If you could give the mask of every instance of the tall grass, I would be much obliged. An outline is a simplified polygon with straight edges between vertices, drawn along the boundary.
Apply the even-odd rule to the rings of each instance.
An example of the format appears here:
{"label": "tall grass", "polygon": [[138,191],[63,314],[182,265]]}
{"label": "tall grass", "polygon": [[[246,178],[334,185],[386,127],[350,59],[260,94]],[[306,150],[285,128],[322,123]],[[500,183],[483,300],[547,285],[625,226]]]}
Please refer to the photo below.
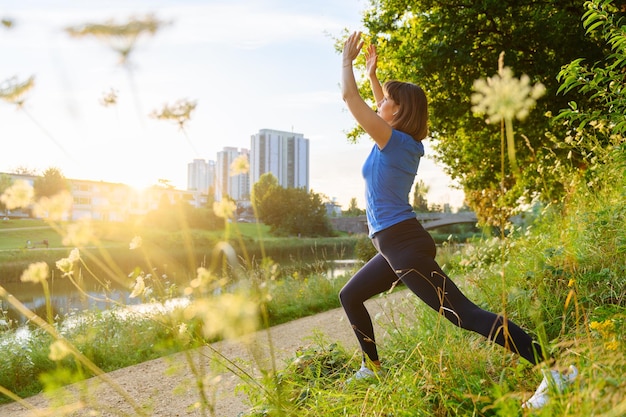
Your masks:
{"label": "tall grass", "polygon": [[[626,187],[619,153],[604,179],[613,186],[587,192],[582,184],[563,206],[545,207],[531,227],[518,231],[505,240],[505,265],[501,263],[502,240],[496,238],[479,240],[464,246],[448,245],[439,261],[458,284],[478,303],[494,311],[505,311],[509,317],[534,333],[552,353],[560,367],[575,363],[581,372],[580,381],[534,415],[618,415],[624,408],[624,330],[626,295],[626,231],[624,227]],[[284,368],[269,369],[261,380],[242,375],[250,404],[249,416],[324,415],[420,416],[519,415],[521,401],[530,395],[541,378],[536,369],[477,336],[458,330],[415,299],[398,311],[399,319],[386,326],[388,337],[379,341],[385,370],[378,380],[347,385],[345,381],[359,365],[361,356],[323,338],[297,352]],[[144,302],[162,301],[182,293],[191,303],[167,313],[144,316],[133,315],[123,304],[111,313],[82,314],[70,327],[70,320],[52,323],[53,331],[44,322],[27,343],[3,338],[3,351],[16,353],[3,355],[1,384],[5,395],[13,400],[95,375],[102,378],[107,371],[169,353],[202,346],[219,339],[252,330],[253,317],[258,317],[257,326],[265,327],[338,306],[337,293],[347,277],[329,281],[315,267],[308,273],[283,268],[268,257],[261,257],[253,270],[237,269],[242,260],[226,242],[222,252],[238,279],[238,285],[232,286],[209,270],[200,270],[179,290],[156,298],[154,283],[144,275],[143,285],[152,286],[153,292],[138,291]],[[61,340],[73,347],[65,356],[54,356],[50,347]],[[204,415],[211,415],[211,399],[206,399]],[[215,320],[220,320],[220,327],[214,328]],[[199,382],[205,377],[197,370]],[[506,282],[502,283],[503,266]]]}
{"label": "tall grass", "polygon": [[[620,416],[626,414],[626,336],[626,177],[624,149],[617,149],[601,176],[607,186],[591,191],[582,183],[568,197],[567,204],[544,208],[531,227],[518,231],[506,240],[504,267],[501,262],[502,241],[496,238],[477,241],[468,246],[453,248],[441,261],[447,271],[477,303],[495,311],[505,311],[509,317],[534,333],[555,358],[557,367],[577,366],[581,375],[571,387],[561,394],[554,394],[546,407],[528,414],[544,416]],[[399,310],[401,319],[385,326],[388,337],[379,342],[385,370],[376,380],[346,384],[347,380],[360,365],[360,355],[328,341],[321,340],[298,352],[273,380],[266,380],[266,391],[247,390],[251,409],[246,416],[516,416],[522,414],[520,403],[531,395],[541,378],[538,369],[478,336],[459,330],[415,299],[413,310]],[[264,393],[283,394],[282,402]],[[504,289],[502,282],[503,272],[506,278]]]}

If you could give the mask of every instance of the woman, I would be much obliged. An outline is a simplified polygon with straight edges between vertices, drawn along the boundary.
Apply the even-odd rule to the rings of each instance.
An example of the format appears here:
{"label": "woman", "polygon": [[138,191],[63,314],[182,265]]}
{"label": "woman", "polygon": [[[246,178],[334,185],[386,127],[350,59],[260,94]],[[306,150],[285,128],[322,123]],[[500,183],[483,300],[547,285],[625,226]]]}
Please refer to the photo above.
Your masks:
{"label": "woman", "polygon": [[[534,365],[547,359],[542,350],[523,329],[503,317],[481,309],[467,298],[442,270],[435,260],[436,247],[434,241],[417,220],[408,198],[424,149],[421,141],[426,137],[428,115],[426,95],[420,87],[411,83],[391,81],[381,85],[376,75],[377,55],[375,46],[369,46],[366,56],[366,70],[378,109],[375,113],[359,94],[353,71],[353,62],[363,47],[360,32],[353,32],[343,47],[342,89],[343,99],[356,121],[375,142],[362,170],[366,186],[366,211],[370,238],[378,253],[352,277],[340,292],[341,303],[354,330],[363,353],[363,364],[351,380],[374,377],[381,366],[376,345],[372,322],[363,302],[373,296],[388,290],[400,280],[424,302],[457,326],[476,332],[519,355]],[[555,370],[548,372],[534,396],[525,403],[524,407],[537,408],[546,404],[549,384],[560,389],[574,377],[574,372],[566,377]]]}

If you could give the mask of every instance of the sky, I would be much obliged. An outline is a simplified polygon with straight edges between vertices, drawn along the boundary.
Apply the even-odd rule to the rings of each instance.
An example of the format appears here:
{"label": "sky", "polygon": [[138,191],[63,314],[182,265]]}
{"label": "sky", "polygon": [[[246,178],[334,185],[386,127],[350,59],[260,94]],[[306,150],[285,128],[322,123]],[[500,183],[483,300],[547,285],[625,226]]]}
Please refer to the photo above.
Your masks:
{"label": "sky", "polygon": [[[33,75],[36,84],[26,95],[22,109],[0,100],[0,172],[12,172],[21,167],[42,173],[49,167],[59,168],[66,178],[123,183],[143,188],[164,179],[181,190],[187,187],[187,164],[194,159],[214,160],[223,147],[250,148],[250,137],[263,128],[299,132],[310,140],[310,188],[347,208],[353,197],[364,208],[364,186],[360,168],[373,143],[365,136],[356,144],[349,143],[345,136],[355,125],[340,96],[341,57],[333,45],[345,30],[360,30],[363,11],[370,5],[368,0],[327,0],[305,1],[281,0],[110,0],[106,1],[54,0],[0,0],[0,18],[13,21],[11,28],[0,26],[0,89],[14,76],[21,82]],[[126,66],[120,63],[119,55],[102,39],[69,37],[64,28],[109,21],[120,24],[150,14],[167,24],[153,36],[140,36]],[[461,207],[463,196],[432,158],[431,144],[425,140],[427,157],[422,160],[417,177],[430,187],[428,202]],[[183,131],[172,121],[155,119],[149,115],[183,99],[197,104]],[[114,106],[104,106],[101,99],[113,90],[118,100]]]}

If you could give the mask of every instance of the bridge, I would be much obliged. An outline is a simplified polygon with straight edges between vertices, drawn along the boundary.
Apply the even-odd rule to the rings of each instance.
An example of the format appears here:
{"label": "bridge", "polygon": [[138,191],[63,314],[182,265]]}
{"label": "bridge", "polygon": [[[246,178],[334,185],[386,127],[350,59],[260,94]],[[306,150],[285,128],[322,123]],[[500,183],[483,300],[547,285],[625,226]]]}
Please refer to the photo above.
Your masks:
{"label": "bridge", "polygon": [[[478,220],[475,212],[461,212],[457,213],[416,213],[417,218],[426,230],[430,230],[449,225],[465,223],[476,224]],[[368,232],[366,215],[353,217],[340,217],[330,218],[331,225],[336,230],[356,234],[365,234]]]}

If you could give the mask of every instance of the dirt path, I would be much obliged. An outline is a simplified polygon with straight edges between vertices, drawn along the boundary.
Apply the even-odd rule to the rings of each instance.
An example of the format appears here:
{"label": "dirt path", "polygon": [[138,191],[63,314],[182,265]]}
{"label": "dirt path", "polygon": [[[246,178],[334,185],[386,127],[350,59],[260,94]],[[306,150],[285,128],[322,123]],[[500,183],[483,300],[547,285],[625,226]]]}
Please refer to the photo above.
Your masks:
{"label": "dirt path", "polygon": [[[286,360],[293,357],[298,348],[315,344],[317,334],[329,343],[338,342],[349,351],[357,350],[356,340],[342,310],[336,309],[320,314],[300,319],[271,328],[269,332],[259,332],[255,334],[254,350],[236,341],[225,341],[214,344],[212,348],[231,360],[251,375],[258,375],[257,364],[269,363],[273,356],[277,368],[282,368]],[[173,417],[180,416],[201,416],[200,411],[193,406],[198,402],[198,394],[190,366],[183,352],[169,357],[154,360],[106,374],[140,405],[152,410],[151,416]],[[83,384],[75,384],[67,390],[69,398],[63,399],[62,404],[73,404],[81,409],[69,415],[78,417],[89,416],[120,416],[122,410],[130,415],[135,414],[125,400],[109,386],[94,378]],[[225,372],[211,380],[210,385],[215,388],[214,399],[210,402],[215,405],[215,417],[234,417],[248,409],[245,396],[235,392],[235,387],[242,381],[231,373]],[[384,323],[397,319],[397,314],[413,305],[404,301],[414,296],[405,290],[368,301],[368,307],[377,327],[377,340],[380,344],[386,336],[383,331]],[[41,394],[27,399],[33,410],[16,403],[0,406],[0,417],[55,416],[64,415],[58,410],[51,409],[55,401],[63,398],[60,392],[51,400]],[[196,366],[208,366],[208,357],[212,356],[208,348],[189,352],[195,359]],[[84,406],[79,401],[79,393],[84,386],[88,387],[85,402],[88,406]],[[269,339],[273,346],[274,354],[270,354]],[[93,413],[93,404],[100,413]],[[255,351],[254,361],[250,351]],[[108,408],[113,411],[102,411]]]}

